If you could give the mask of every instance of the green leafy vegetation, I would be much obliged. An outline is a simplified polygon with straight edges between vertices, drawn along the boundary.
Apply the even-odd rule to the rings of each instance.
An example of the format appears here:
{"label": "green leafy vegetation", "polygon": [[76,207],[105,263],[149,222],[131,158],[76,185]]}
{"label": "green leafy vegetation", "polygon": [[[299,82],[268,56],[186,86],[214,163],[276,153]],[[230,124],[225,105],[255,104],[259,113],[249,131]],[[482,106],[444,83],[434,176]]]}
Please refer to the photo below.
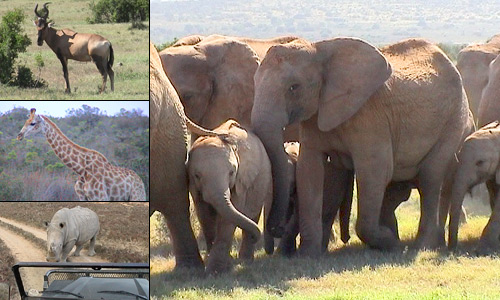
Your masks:
{"label": "green leafy vegetation", "polygon": [[[78,200],[74,190],[74,185],[78,176],[70,169],[62,164],[49,145],[42,134],[31,136],[21,141],[17,141],[16,137],[26,120],[29,110],[24,108],[16,108],[0,115],[0,127],[4,133],[0,135],[0,201],[67,201]],[[141,110],[123,111],[113,116],[106,115],[99,108],[83,105],[81,109],[69,109],[65,118],[50,118],[64,134],[74,142],[81,146],[99,151],[114,165],[131,169],[139,175],[145,184],[147,197],[149,197],[149,118],[143,115]]]}
{"label": "green leafy vegetation", "polygon": [[99,0],[96,2],[94,1],[90,2],[89,6],[92,12],[92,16],[87,21],[92,24],[97,23],[112,23],[135,22],[145,21],[149,20],[149,0]]}

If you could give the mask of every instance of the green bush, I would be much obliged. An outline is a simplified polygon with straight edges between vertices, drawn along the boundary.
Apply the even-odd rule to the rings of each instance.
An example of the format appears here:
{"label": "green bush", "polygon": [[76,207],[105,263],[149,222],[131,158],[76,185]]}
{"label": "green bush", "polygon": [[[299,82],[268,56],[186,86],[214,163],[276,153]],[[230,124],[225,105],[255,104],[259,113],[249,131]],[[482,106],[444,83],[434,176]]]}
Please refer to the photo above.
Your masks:
{"label": "green bush", "polygon": [[32,43],[26,33],[23,33],[22,26],[25,16],[21,9],[15,9],[15,10],[7,12],[2,18],[0,25],[0,83],[6,84],[11,82],[14,72],[14,63],[20,52],[25,52],[27,47]]}
{"label": "green bush", "polygon": [[27,67],[25,66],[18,66],[17,71],[17,75],[13,79],[10,84],[24,88],[39,88],[47,86],[46,81],[42,79],[35,79],[34,80],[32,71]]}
{"label": "green bush", "polygon": [[93,1],[89,4],[92,14],[87,20],[90,24],[97,23],[111,23],[115,22],[119,23],[128,22],[137,22],[149,20],[149,0],[98,0],[97,2]]}

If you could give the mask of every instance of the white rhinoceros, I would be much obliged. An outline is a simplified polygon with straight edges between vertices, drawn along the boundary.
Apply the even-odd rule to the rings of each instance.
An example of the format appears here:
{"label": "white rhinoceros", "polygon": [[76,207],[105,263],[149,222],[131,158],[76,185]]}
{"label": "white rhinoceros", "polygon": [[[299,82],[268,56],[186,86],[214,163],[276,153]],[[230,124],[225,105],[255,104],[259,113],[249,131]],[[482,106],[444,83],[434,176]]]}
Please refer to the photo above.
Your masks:
{"label": "white rhinoceros", "polygon": [[95,255],[94,249],[96,238],[100,228],[99,220],[97,214],[89,209],[78,206],[70,209],[64,208],[57,211],[50,222],[45,221],[44,223],[47,228],[47,246],[48,254],[46,258],[48,262],[66,262],[68,256],[74,245],[76,245],[76,249],[73,255],[78,257],[84,244],[90,240],[90,245],[88,253],[89,257]]}

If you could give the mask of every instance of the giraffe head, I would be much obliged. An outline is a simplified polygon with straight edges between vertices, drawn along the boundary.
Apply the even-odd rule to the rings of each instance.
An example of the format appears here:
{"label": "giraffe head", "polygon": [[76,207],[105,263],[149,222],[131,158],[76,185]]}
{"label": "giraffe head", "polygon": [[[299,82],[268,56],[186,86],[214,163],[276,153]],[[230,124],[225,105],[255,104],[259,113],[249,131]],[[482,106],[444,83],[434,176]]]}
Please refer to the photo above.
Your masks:
{"label": "giraffe head", "polygon": [[39,132],[44,128],[45,122],[41,116],[35,114],[36,110],[37,109],[33,108],[30,110],[30,114],[28,119],[25,123],[25,124],[19,133],[17,137],[17,140],[21,140],[26,136],[33,135]]}

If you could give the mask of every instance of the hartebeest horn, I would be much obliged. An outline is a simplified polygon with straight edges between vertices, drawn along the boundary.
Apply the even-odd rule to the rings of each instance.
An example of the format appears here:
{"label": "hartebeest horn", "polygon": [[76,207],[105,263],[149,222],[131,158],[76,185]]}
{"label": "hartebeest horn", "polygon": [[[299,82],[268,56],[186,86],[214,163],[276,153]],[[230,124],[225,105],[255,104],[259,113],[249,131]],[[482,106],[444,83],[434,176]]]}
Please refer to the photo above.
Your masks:
{"label": "hartebeest horn", "polygon": [[41,18],[41,17],[37,11],[38,5],[37,3],[36,5],[34,11],[37,17]]}
{"label": "hartebeest horn", "polygon": [[47,5],[48,4],[52,3],[51,2],[47,2],[43,4],[43,7],[46,11],[46,16],[45,14],[44,18],[48,18],[49,12]]}

